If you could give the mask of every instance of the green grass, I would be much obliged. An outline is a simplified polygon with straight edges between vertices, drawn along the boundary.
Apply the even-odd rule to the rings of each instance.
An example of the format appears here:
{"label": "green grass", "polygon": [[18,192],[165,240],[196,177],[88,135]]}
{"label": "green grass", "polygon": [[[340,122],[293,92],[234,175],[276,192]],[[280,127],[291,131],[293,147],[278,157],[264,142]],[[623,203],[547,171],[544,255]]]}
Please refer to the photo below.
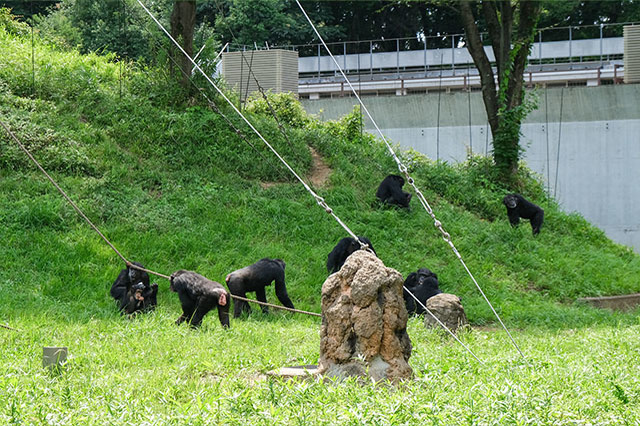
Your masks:
{"label": "green grass", "polygon": [[[640,324],[623,327],[609,326],[551,331],[518,330],[516,336],[530,362],[522,363],[502,333],[476,330],[461,337],[484,362],[484,366],[477,363],[458,345],[438,332],[426,331],[418,319],[410,319],[409,332],[415,348],[410,361],[416,378],[395,387],[383,384],[358,384],[350,380],[339,382],[287,382],[266,377],[265,373],[280,366],[316,363],[319,348],[318,319],[274,315],[237,321],[225,332],[213,321],[206,321],[199,332],[172,325],[177,312],[163,304],[157,312],[129,322],[106,310],[101,317],[78,320],[41,313],[30,316],[20,333],[2,331],[3,359],[0,367],[0,420],[5,424],[238,424],[345,424],[349,425],[370,424],[635,424],[639,421],[640,381],[634,371],[640,346]],[[71,358],[61,374],[49,373],[41,367],[42,346],[67,344]]]}
{"label": "green grass", "polygon": [[[409,321],[415,379],[397,387],[340,382],[282,382],[263,378],[265,371],[284,366],[316,363],[319,356],[319,319],[276,312],[232,321],[231,330],[221,330],[215,315],[205,318],[201,331],[173,325],[181,306],[161,278],[158,311],[129,321],[117,313],[108,291],[123,264],[38,172],[3,131],[0,138],[0,321],[21,331],[0,329],[0,424],[504,424],[638,424],[640,387],[636,371],[640,327],[637,312],[614,313],[575,303],[577,297],[631,293],[639,291],[640,256],[612,242],[578,215],[566,215],[546,196],[540,183],[523,167],[520,192],[545,208],[545,226],[535,239],[528,224],[512,229],[500,201],[507,189],[491,183],[489,159],[477,157],[460,166],[432,162],[410,151],[401,155],[465,260],[530,361],[523,363],[468,276],[415,199],[410,212],[377,207],[374,188],[386,175],[397,171],[381,142],[359,132],[358,113],[335,123],[320,123],[304,115],[298,104],[278,99],[278,108],[287,127],[288,141],[259,100],[247,107],[248,116],[300,174],[306,177],[312,162],[307,146],[314,146],[333,169],[329,187],[315,189],[356,234],[370,237],[381,260],[405,275],[423,266],[437,272],[444,291],[460,295],[474,330],[461,337],[487,365],[479,365],[460,345],[436,332],[425,330],[418,318]],[[126,63],[122,94],[119,89],[119,67],[111,56],[82,55],[36,40],[36,87],[31,87],[31,42],[0,28],[0,117],[25,142],[52,175],[125,256],[163,274],[189,268],[222,283],[226,274],[264,257],[280,257],[287,262],[287,288],[296,308],[318,312],[327,254],[345,232],[284,169],[254,135],[248,137],[260,154],[233,133],[223,118],[208,110],[200,99],[184,96],[161,70]],[[42,346],[68,345],[71,359],[61,375],[51,375],[41,368]],[[246,131],[246,126],[224,108],[236,125]],[[260,183],[277,182],[264,190]],[[277,303],[272,290],[267,299]]]}

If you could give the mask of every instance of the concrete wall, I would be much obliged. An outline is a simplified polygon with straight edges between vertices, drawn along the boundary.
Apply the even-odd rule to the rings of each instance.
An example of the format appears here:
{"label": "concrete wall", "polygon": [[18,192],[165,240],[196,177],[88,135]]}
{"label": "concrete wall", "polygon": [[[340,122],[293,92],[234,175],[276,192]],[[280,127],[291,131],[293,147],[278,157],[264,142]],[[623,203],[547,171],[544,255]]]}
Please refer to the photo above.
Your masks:
{"label": "concrete wall", "polygon": [[[524,159],[533,170],[539,173],[564,210],[568,212],[577,211],[615,241],[630,246],[640,253],[640,85],[616,85],[611,86],[538,89],[530,94],[537,97],[538,109],[530,114],[522,128],[522,144],[526,149]],[[385,135],[402,146],[413,148],[433,158],[451,162],[464,161],[468,149],[484,154],[491,149],[491,139],[480,93],[457,92],[383,97],[366,97],[363,101]],[[335,119],[350,111],[357,102],[355,98],[340,98],[302,101],[305,108],[323,119]],[[368,119],[365,124],[368,131],[376,132]]]}

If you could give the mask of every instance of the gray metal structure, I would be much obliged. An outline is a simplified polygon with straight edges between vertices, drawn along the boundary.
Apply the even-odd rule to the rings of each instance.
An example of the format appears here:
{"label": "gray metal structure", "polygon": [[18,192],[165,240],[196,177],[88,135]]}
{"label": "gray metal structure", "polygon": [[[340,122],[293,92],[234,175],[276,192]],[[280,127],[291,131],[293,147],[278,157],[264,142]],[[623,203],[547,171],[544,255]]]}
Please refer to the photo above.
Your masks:
{"label": "gray metal structure", "polygon": [[634,26],[624,26],[624,64],[626,72],[624,81],[627,83],[636,83],[640,82],[640,25]]}
{"label": "gray metal structure", "polygon": [[298,55],[297,51],[278,49],[269,50],[260,50],[225,52],[222,56],[222,73],[229,87],[238,92],[242,101],[254,92],[259,90],[256,80],[264,91],[270,90],[276,93],[285,92],[298,93]]}
{"label": "gray metal structure", "polygon": [[[524,158],[528,165],[540,175],[565,211],[579,213],[617,242],[632,247],[640,253],[640,101],[640,85],[608,85],[595,87],[580,86],[559,88],[537,89],[532,91],[538,98],[538,109],[528,116],[522,128],[523,136],[520,142],[525,149]],[[450,162],[464,161],[473,140],[473,152],[483,154],[491,151],[491,137],[480,92],[471,93],[471,126],[468,118],[469,95],[464,92],[441,93],[441,116],[439,127],[437,122],[438,94],[368,97],[364,101],[385,135],[405,148],[412,148],[432,158]],[[303,105],[309,112],[320,115],[321,119],[335,119],[351,111],[357,103],[354,98],[303,100]],[[365,130],[373,132],[372,124],[365,122]],[[561,100],[563,105],[562,123],[560,119]],[[547,112],[544,103],[545,89],[547,97]]]}

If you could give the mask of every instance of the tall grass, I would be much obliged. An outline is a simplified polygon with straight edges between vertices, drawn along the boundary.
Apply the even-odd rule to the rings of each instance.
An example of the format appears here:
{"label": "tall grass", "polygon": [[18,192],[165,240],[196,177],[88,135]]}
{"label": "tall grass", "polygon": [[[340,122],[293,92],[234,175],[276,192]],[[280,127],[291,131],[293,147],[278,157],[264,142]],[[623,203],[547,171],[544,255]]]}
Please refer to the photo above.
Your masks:
{"label": "tall grass", "polygon": [[[640,260],[631,250],[614,243],[578,215],[565,215],[524,168],[521,192],[545,208],[545,225],[536,239],[527,224],[511,229],[500,201],[506,190],[491,183],[489,159],[474,157],[462,165],[437,164],[411,151],[401,154],[464,258],[524,350],[529,363],[521,362],[485,303],[425,212],[415,203],[409,211],[380,208],[373,197],[378,183],[396,167],[376,138],[360,134],[357,112],[336,123],[322,123],[305,115],[294,101],[274,99],[287,130],[287,139],[259,100],[246,107],[249,117],[303,177],[312,165],[308,145],[319,151],[333,170],[328,186],[316,189],[355,233],[370,238],[383,262],[405,274],[425,266],[437,272],[444,291],[460,295],[474,330],[461,337],[487,365],[481,367],[456,343],[423,327],[419,319],[410,320],[409,333],[415,347],[410,362],[417,378],[399,387],[313,381],[299,383],[265,379],[264,372],[281,366],[315,363],[319,355],[318,320],[276,312],[233,321],[230,330],[223,331],[212,315],[198,332],[173,325],[181,307],[165,281],[160,279],[159,310],[130,321],[118,315],[107,291],[123,265],[117,257],[59,196],[6,135],[0,134],[0,320],[21,331],[0,329],[0,422],[18,424],[420,424],[499,424],[637,423],[640,388],[636,373],[639,329],[637,313],[613,313],[574,303],[577,297],[638,292]],[[297,308],[318,312],[327,254],[345,233],[253,136],[247,136],[259,154],[198,98],[185,98],[162,71],[128,63],[120,95],[119,69],[110,56],[80,55],[37,40],[35,89],[30,81],[30,41],[0,26],[0,114],[77,203],[126,256],[162,273],[191,268],[221,283],[227,273],[267,256],[285,259],[289,294]],[[51,345],[68,345],[72,358],[61,375],[50,375],[41,368],[41,347]],[[247,129],[230,114],[237,126]]]}

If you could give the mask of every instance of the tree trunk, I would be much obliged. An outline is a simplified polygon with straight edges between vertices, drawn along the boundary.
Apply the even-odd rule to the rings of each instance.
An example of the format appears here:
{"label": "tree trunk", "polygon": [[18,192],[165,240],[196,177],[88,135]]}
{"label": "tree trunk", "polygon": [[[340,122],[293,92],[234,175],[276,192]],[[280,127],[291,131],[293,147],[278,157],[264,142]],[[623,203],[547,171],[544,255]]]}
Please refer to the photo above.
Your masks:
{"label": "tree trunk", "polygon": [[[484,104],[493,138],[493,147],[494,161],[502,181],[512,183],[518,170],[518,163],[521,151],[519,143],[521,123],[529,111],[529,106],[523,106],[524,96],[523,76],[541,9],[540,1],[526,0],[515,2],[509,0],[477,1],[457,0],[458,9],[465,31],[467,48],[479,71]],[[484,50],[475,14],[480,5],[485,20],[495,58],[496,75]],[[514,35],[514,23],[518,24]]]}
{"label": "tree trunk", "polygon": [[[190,57],[193,57],[193,37],[195,24],[196,10],[196,0],[179,0],[174,2],[173,10],[170,19],[172,37],[176,40]],[[184,55],[180,52],[174,50],[174,61],[179,64],[182,77],[182,85],[187,91],[190,87],[189,79],[193,67],[191,61]]]}

